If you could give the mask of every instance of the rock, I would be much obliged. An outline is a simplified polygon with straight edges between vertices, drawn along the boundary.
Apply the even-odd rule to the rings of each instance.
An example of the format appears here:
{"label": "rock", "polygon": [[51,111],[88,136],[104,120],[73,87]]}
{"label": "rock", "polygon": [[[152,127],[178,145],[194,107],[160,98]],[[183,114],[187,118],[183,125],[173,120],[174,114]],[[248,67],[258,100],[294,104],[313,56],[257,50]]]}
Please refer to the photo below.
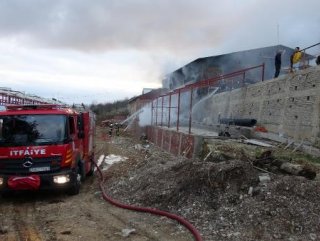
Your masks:
{"label": "rock", "polygon": [[316,240],[317,239],[317,235],[314,233],[310,233],[310,235],[309,235],[311,240]]}
{"label": "rock", "polygon": [[269,175],[267,174],[263,174],[265,175],[259,175],[259,181],[263,183],[265,182],[269,182],[271,179]]}
{"label": "rock", "polygon": [[248,191],[248,195],[252,196],[253,192],[253,187],[251,185]]}

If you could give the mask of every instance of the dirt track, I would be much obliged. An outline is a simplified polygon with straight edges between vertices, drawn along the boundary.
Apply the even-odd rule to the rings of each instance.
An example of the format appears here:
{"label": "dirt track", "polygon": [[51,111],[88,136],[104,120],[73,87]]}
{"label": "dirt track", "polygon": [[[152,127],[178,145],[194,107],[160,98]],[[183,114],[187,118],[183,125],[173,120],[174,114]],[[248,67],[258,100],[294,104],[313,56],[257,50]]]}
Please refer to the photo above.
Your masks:
{"label": "dirt track", "polygon": [[[183,241],[192,239],[189,233],[181,226],[174,221],[159,217],[143,213],[138,213],[117,208],[104,201],[98,188],[98,179],[96,176],[88,179],[82,187],[80,194],[76,196],[69,196],[64,194],[54,193],[22,193],[10,196],[4,199],[0,197],[0,240],[11,241],[62,241],[64,240],[69,241],[84,240],[88,241],[95,240],[123,240],[136,241],[159,240],[167,241],[172,240]],[[122,231],[125,229],[133,229],[136,230],[124,238]],[[97,150],[102,151],[101,146],[105,146],[102,141],[97,140]]]}

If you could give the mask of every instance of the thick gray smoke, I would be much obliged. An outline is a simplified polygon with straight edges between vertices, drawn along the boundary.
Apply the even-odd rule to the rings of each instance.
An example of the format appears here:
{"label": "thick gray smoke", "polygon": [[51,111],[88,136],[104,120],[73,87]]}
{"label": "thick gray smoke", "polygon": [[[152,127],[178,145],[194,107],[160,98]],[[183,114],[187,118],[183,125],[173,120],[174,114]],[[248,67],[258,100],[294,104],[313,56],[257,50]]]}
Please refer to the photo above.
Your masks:
{"label": "thick gray smoke", "polygon": [[320,38],[319,24],[320,20],[319,10],[320,4],[319,0],[311,0],[307,2],[287,0],[279,1],[273,0],[249,1],[241,2],[236,0],[224,1],[199,0],[195,1],[188,1],[178,0],[174,1],[164,0],[153,1],[139,0],[134,1],[128,0],[117,1],[113,0],[105,0],[89,1],[85,0],[53,1],[31,0],[26,1],[16,0],[2,0],[0,4],[0,37],[6,38],[10,37],[16,41],[36,45],[59,48],[70,48],[84,51],[126,49],[138,49],[167,52],[196,54],[201,56],[206,55],[214,49],[216,53],[220,53],[271,45],[280,43],[291,46],[303,46],[317,42]]}

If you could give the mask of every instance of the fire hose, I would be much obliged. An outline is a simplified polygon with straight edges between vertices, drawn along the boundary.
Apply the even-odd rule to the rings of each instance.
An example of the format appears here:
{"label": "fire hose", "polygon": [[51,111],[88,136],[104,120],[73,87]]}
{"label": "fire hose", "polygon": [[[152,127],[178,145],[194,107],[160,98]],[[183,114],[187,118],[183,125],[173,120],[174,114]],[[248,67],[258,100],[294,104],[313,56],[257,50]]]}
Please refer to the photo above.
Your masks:
{"label": "fire hose", "polygon": [[196,228],[189,222],[183,218],[175,214],[170,213],[168,212],[153,208],[135,206],[131,205],[124,204],[110,197],[106,192],[103,186],[103,185],[105,181],[103,174],[100,168],[94,160],[93,162],[96,167],[98,171],[100,180],[99,185],[100,189],[102,193],[103,199],[107,201],[113,205],[118,207],[121,208],[140,212],[144,212],[166,217],[177,221],[184,226],[191,232],[194,237],[196,241],[202,241],[201,235],[200,234]]}

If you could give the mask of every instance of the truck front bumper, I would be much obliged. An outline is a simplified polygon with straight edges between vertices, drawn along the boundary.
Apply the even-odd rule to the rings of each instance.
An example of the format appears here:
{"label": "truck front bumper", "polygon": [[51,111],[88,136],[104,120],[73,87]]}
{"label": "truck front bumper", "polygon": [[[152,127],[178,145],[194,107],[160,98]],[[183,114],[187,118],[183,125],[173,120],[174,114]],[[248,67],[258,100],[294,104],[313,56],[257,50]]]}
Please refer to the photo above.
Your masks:
{"label": "truck front bumper", "polygon": [[[77,181],[77,175],[75,171],[71,169],[67,169],[59,172],[51,173],[33,173],[29,175],[4,175],[0,174],[0,192],[10,191],[23,190],[59,190],[68,189],[72,187]],[[39,177],[40,183],[37,185],[31,184],[33,183],[28,184],[28,179],[36,179],[32,177]],[[13,186],[12,182],[15,182]]]}

